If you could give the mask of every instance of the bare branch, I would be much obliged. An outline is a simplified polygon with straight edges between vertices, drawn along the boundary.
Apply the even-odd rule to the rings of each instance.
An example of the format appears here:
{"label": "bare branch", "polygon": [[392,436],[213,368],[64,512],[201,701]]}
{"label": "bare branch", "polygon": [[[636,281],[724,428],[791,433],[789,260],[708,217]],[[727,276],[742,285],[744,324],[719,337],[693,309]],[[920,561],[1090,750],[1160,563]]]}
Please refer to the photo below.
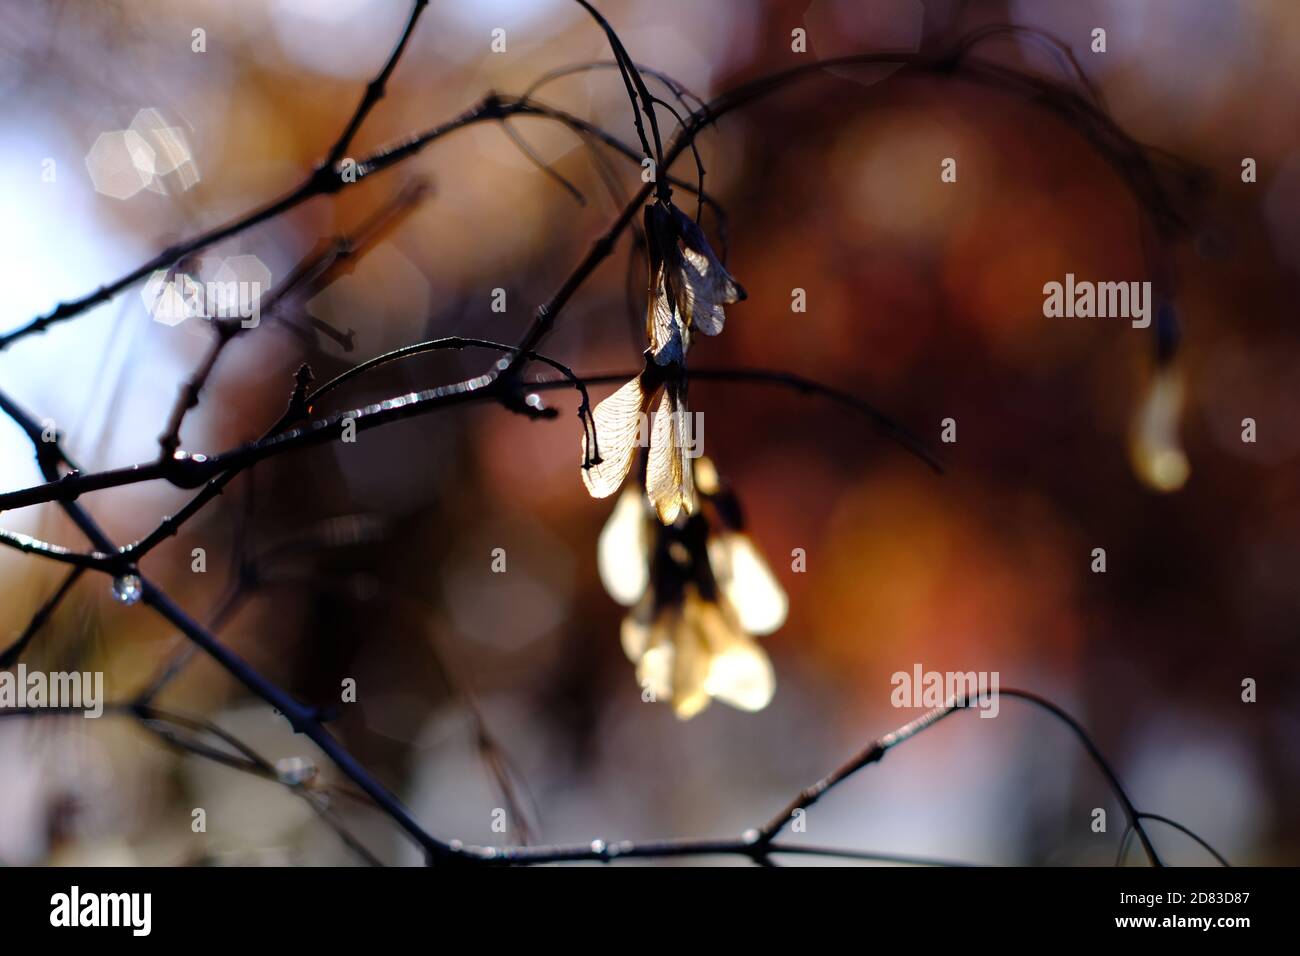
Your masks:
{"label": "bare branch", "polygon": [[353,139],[372,109],[384,97],[387,82],[402,56],[428,0],[414,0],[412,10],[405,28],[392,53],[379,73],[368,85],[361,101],[347,125],[331,149],[325,162],[325,166],[332,169],[343,159]]}

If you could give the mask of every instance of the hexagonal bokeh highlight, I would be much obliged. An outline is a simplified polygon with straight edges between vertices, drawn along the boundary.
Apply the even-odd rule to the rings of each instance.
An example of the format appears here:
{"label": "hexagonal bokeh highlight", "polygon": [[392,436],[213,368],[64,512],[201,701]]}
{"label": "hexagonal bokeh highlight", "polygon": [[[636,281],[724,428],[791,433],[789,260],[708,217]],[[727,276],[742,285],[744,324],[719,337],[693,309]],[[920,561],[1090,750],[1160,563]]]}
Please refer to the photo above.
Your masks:
{"label": "hexagonal bokeh highlight", "polygon": [[143,285],[140,294],[146,309],[154,320],[169,326],[177,326],[187,318],[238,318],[245,327],[251,328],[260,323],[262,301],[272,283],[272,273],[256,256],[246,254],[227,258],[205,257],[190,261],[188,271],[156,270]]}
{"label": "hexagonal bokeh highlight", "polygon": [[129,199],[148,186],[154,178],[155,152],[140,134],[131,130],[104,132],[98,137],[85,157],[85,163],[96,192],[121,200]]}
{"label": "hexagonal bokeh highlight", "polygon": [[86,165],[96,192],[121,200],[129,199],[145,188],[165,196],[169,192],[163,176],[171,176],[182,190],[188,190],[198,182],[200,177],[184,131],[179,127],[169,125],[157,109],[147,108],[137,112],[129,129],[105,132],[98,137],[85,157]]}
{"label": "hexagonal bokeh highlight", "polygon": [[174,173],[177,181],[183,190],[188,190],[199,181],[199,174],[184,130],[179,127],[168,125],[159,111],[153,108],[145,108],[137,112],[128,130],[135,133],[153,149],[155,156],[152,166],[153,179],[146,185],[157,192],[166,193],[166,189],[159,177]]}
{"label": "hexagonal bokeh highlight", "polygon": [[146,309],[155,321],[168,326],[176,326],[191,315],[190,306],[176,280],[188,278],[182,275],[174,277],[166,270],[157,270],[150,277],[142,288],[141,293]]}
{"label": "hexagonal bokeh highlight", "polygon": [[218,271],[211,286],[217,301],[209,303],[209,314],[217,314],[229,318],[237,317],[253,326],[260,320],[261,301],[271,287],[272,273],[255,255],[240,255],[227,258]]}

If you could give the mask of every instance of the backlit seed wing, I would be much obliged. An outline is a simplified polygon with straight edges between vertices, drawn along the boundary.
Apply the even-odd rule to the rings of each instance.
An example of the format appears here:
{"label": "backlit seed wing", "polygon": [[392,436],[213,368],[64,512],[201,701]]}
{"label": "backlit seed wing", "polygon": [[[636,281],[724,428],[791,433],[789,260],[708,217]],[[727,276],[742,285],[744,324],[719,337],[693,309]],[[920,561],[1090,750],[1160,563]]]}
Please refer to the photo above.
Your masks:
{"label": "backlit seed wing", "polygon": [[1178,434],[1184,401],[1184,388],[1181,376],[1176,368],[1163,368],[1158,371],[1138,412],[1130,438],[1130,455],[1136,471],[1141,480],[1154,490],[1165,492],[1176,491],[1185,484],[1190,474],[1190,465],[1180,443]]}
{"label": "backlit seed wing", "polygon": [[682,720],[690,719],[708,706],[711,699],[703,684],[707,661],[702,655],[688,647],[677,647],[671,644],[661,644],[647,651],[637,666],[637,679],[642,688],[652,691],[655,700],[669,703],[677,717]]}
{"label": "backlit seed wing", "polygon": [[636,662],[636,678],[644,693],[648,690],[653,700],[670,704],[678,718],[689,719],[708,705],[710,698],[704,687],[710,668],[710,652],[698,628],[699,600],[698,595],[688,595],[683,604],[662,609],[652,622],[634,623],[632,618],[645,607],[638,608],[624,621],[623,644],[628,656]]}
{"label": "backlit seed wing", "polygon": [[718,261],[710,256],[688,248],[683,251],[683,274],[692,292],[691,326],[704,335],[717,335],[722,331],[725,320],[723,305],[739,301],[745,297],[744,290],[735,282]]}
{"label": "backlit seed wing", "polygon": [[774,672],[766,653],[753,641],[739,630],[737,623],[718,603],[700,601],[695,621],[697,634],[707,649],[709,663],[703,686],[707,694],[735,707],[749,711],[761,710],[771,701],[775,687]]}
{"label": "backlit seed wing", "polygon": [[721,482],[716,468],[711,459],[699,453],[694,460],[693,475],[694,482],[699,492],[707,496],[717,495],[721,490]]}
{"label": "backlit seed wing", "polygon": [[750,538],[743,533],[727,532],[710,538],[708,544],[709,562],[715,578],[725,598],[736,614],[740,627],[749,635],[765,635],[773,632],[784,623],[789,608],[786,594]]}
{"label": "backlit seed wing", "polygon": [[689,333],[686,317],[680,311],[681,296],[677,284],[666,278],[666,272],[661,270],[656,278],[656,283],[648,304],[647,331],[652,357],[657,364],[664,365],[675,362],[681,363],[689,346]]}
{"label": "backlit seed wing", "polygon": [[646,492],[661,522],[672,525],[682,510],[689,515],[695,510],[695,493],[687,444],[690,422],[684,399],[684,387],[675,382],[667,382],[652,424],[646,481]]}
{"label": "backlit seed wing", "polygon": [[[581,470],[583,482],[590,494],[597,498],[607,497],[619,489],[629,471],[638,447],[647,398],[643,390],[641,377],[637,376],[598,404],[593,412],[596,445],[601,461]],[[588,462],[588,437],[585,433],[582,440],[583,462]]]}
{"label": "backlit seed wing", "polygon": [[669,395],[674,412],[673,420],[675,445],[680,455],[681,489],[682,507],[687,515],[693,514],[698,508],[694,477],[694,456],[699,454],[697,447],[698,440],[702,439],[702,435],[696,436],[693,431],[694,420],[689,411],[686,400],[686,384],[682,382],[668,382],[665,387],[665,393]]}
{"label": "backlit seed wing", "polygon": [[646,481],[646,492],[661,522],[669,525],[676,519],[681,503],[681,459],[674,442],[675,429],[672,419],[672,403],[666,388],[652,422]]}
{"label": "backlit seed wing", "polygon": [[639,663],[649,648],[655,636],[652,624],[653,603],[651,594],[647,596],[623,618],[620,634],[621,644],[628,659],[635,664]]}
{"label": "backlit seed wing", "polygon": [[649,517],[643,493],[634,485],[627,485],[619,497],[616,505],[599,536],[597,552],[599,574],[608,594],[621,604],[628,606],[635,604],[646,591],[649,581]]}
{"label": "backlit seed wing", "polygon": [[711,698],[706,686],[711,666],[712,652],[706,631],[709,613],[716,610],[716,605],[701,598],[692,588],[686,594],[681,608],[674,617],[676,626],[670,631],[672,654],[672,707],[677,717],[684,720],[692,717],[708,706]]}
{"label": "backlit seed wing", "polygon": [[685,271],[681,252],[675,245],[666,260],[665,273],[665,280],[668,296],[674,304],[679,321],[684,330],[685,344],[689,349],[693,314],[695,306],[695,290]]}
{"label": "backlit seed wing", "polygon": [[651,694],[654,700],[668,702],[672,701],[672,676],[673,650],[670,644],[662,643],[643,652],[636,658],[636,678],[639,685]]}
{"label": "backlit seed wing", "polygon": [[683,247],[680,260],[682,272],[691,291],[693,304],[690,317],[692,327],[705,335],[715,335],[721,332],[725,319],[723,305],[746,299],[745,290],[728,272],[714,253],[700,227],[679,210],[674,210]]}
{"label": "backlit seed wing", "polygon": [[713,656],[704,688],[709,695],[734,707],[751,712],[764,709],[774,696],[775,680],[773,669],[767,654],[754,642],[747,638],[739,638],[722,652]]}

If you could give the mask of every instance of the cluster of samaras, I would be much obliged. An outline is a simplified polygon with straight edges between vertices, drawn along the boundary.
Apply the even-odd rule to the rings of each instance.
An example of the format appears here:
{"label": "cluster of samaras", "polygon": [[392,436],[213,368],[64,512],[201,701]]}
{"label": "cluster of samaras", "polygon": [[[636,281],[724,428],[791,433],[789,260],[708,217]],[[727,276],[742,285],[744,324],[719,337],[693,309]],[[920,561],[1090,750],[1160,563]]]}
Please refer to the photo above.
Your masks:
{"label": "cluster of samaras", "polygon": [[700,227],[670,202],[655,202],[644,211],[650,269],[646,327],[649,346],[644,370],[594,408],[594,438],[584,434],[582,478],[592,496],[605,498],[620,490],[639,455],[643,481],[625,488],[599,539],[600,576],[612,597],[631,608],[622,626],[622,644],[636,668],[645,699],[669,702],[679,717],[693,717],[714,698],[746,710],[761,710],[771,699],[775,684],[770,660],[753,638],[772,632],[784,622],[787,597],[745,532],[738,501],[690,437],[686,378],[679,374],[696,333],[715,336],[724,328],[724,306],[744,299],[746,294],[714,253]]}

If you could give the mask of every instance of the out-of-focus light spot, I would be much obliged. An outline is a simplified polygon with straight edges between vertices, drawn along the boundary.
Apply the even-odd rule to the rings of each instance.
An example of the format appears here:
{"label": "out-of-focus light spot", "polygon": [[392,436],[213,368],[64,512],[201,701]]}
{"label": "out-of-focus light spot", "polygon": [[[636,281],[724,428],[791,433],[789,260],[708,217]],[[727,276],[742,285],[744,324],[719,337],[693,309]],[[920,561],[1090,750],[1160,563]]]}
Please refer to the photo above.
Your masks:
{"label": "out-of-focus light spot", "polygon": [[[471,531],[458,541],[441,568],[442,588],[455,629],[467,639],[502,650],[520,652],[555,631],[567,620],[574,589],[573,555],[567,543],[522,515],[503,515],[490,524]],[[491,562],[494,548],[504,550],[505,570],[494,574]]]}
{"label": "out-of-focus light spot", "polygon": [[214,289],[219,291],[216,297],[219,301],[206,303],[209,315],[217,314],[228,317],[248,317],[249,311],[260,308],[260,302],[272,285],[273,278],[270,270],[256,255],[240,255],[226,258],[214,277]]}
{"label": "out-of-focus light spot", "polygon": [[[714,38],[725,34],[706,34],[687,24],[696,20],[693,15],[689,20],[653,19],[648,25],[619,29],[620,35],[634,59],[663,72],[699,95],[707,97],[714,77],[720,68],[719,57],[727,51],[727,44]],[[631,110],[617,72],[600,71],[590,75],[589,82],[607,90],[615,90],[613,101],[625,111]],[[645,76],[647,84],[653,89],[658,81]],[[660,123],[673,122],[664,111]],[[671,97],[661,93],[664,98],[671,101]]]}
{"label": "out-of-focus light spot", "polygon": [[1176,368],[1164,368],[1157,372],[1135,418],[1130,444],[1132,463],[1139,477],[1152,489],[1163,492],[1176,491],[1184,485],[1190,474],[1190,465],[1178,438],[1185,392],[1181,374]]}
{"label": "out-of-focus light spot", "polygon": [[85,164],[95,189],[102,194],[121,200],[130,199],[145,188],[165,196],[169,190],[161,177],[174,174],[182,190],[187,190],[199,181],[199,175],[183,131],[179,127],[169,126],[156,109],[148,108],[137,113],[129,129],[105,132],[98,137],[85,157]]}
{"label": "out-of-focus light spot", "polygon": [[[1157,117],[1171,123],[1215,116],[1215,107],[1240,86],[1240,74],[1252,66],[1261,49],[1260,25],[1266,18],[1251,15],[1249,4],[1222,3],[1217,0],[1182,0],[1178,3],[1135,3],[1128,0],[1095,0],[1089,3],[1042,3],[1037,0],[1013,0],[1010,17],[1014,23],[1040,28],[1067,42],[1091,76],[1108,75],[1125,88],[1125,97],[1108,96],[1126,123],[1125,114]],[[1106,53],[1091,53],[1091,31],[1098,26],[1107,29]],[[1020,38],[1018,42],[1035,63],[1043,63],[1043,50],[1029,38]],[[1168,15],[1176,6],[1177,16]]]}
{"label": "out-of-focus light spot", "polygon": [[[867,5],[853,0],[812,0],[804,14],[803,24],[807,31],[809,49],[820,61],[870,51],[916,51],[920,45],[924,12],[920,0],[878,0]],[[877,83],[897,70],[898,65],[846,66],[828,67],[827,72],[862,85]]]}
{"label": "out-of-focus light spot", "polygon": [[152,147],[154,156],[150,166],[152,172],[157,175],[170,173],[190,158],[188,146],[186,145],[183,132],[177,128],[167,126],[156,109],[141,109],[131,123],[129,131],[135,133]]}
{"label": "out-of-focus light spot", "polygon": [[[0,374],[5,390],[40,420],[50,419],[67,435],[66,448],[84,469],[93,470],[147,459],[157,453],[157,428],[175,400],[177,388],[191,373],[208,339],[190,349],[180,336],[163,335],[136,298],[139,286],[0,354]],[[0,116],[0,167],[15,173],[0,177],[0,207],[24,226],[0,233],[0,259],[8,274],[22,279],[5,284],[3,329],[8,331],[49,312],[60,302],[74,300],[129,271],[157,252],[164,239],[151,228],[137,232],[121,220],[122,209],[98,193],[83,163],[90,144],[82,128],[68,129],[46,105],[21,101]],[[147,483],[121,488],[100,517],[111,537],[130,534],[132,528],[179,504],[185,493],[169,486]],[[41,481],[27,436],[5,416],[0,416],[0,486],[8,490]],[[31,523],[42,519],[46,509],[31,508],[5,514],[7,529],[37,534]],[[203,446],[211,439],[210,419],[200,413],[188,438]],[[41,180],[43,158],[54,158],[59,173],[55,183]],[[183,327],[209,332],[203,323],[185,323]]]}
{"label": "out-of-focus light spot", "polygon": [[185,298],[174,281],[166,278],[166,270],[159,270],[146,284],[141,293],[147,309],[154,320],[164,325],[175,326],[190,316]]}
{"label": "out-of-focus light spot", "polygon": [[138,111],[130,126],[129,132],[135,132],[153,150],[149,169],[154,177],[147,187],[163,194],[167,191],[158,177],[170,174],[175,174],[177,184],[184,190],[188,190],[198,183],[201,178],[184,130],[179,127],[168,124],[157,109],[148,108]]}
{"label": "out-of-focus light spot", "polygon": [[139,133],[130,130],[101,133],[86,155],[85,163],[92,182],[97,192],[115,199],[124,200],[131,198],[149,185],[154,176],[154,151]]}
{"label": "out-of-focus light spot", "polygon": [[[534,55],[550,46],[563,48],[571,42],[564,32],[573,30],[574,24],[587,16],[572,0],[477,0],[473,3],[446,4],[440,11],[439,30],[430,38],[440,62],[480,64],[485,70],[509,66],[517,53],[527,50]],[[603,39],[596,24],[588,20],[592,33],[572,37],[574,41]],[[492,53],[493,30],[503,30],[504,52]],[[569,58],[569,62],[578,62],[589,57],[579,54]]]}
{"label": "out-of-focus light spot", "polygon": [[[276,39],[286,56],[300,66],[319,74],[348,78],[368,77],[381,65],[389,54],[410,12],[408,4],[375,0],[277,0],[270,11],[271,23]],[[428,30],[435,13],[427,10],[421,28]],[[460,4],[443,4],[440,13]]]}
{"label": "out-of-focus light spot", "polygon": [[[866,121],[846,126],[836,142],[831,158],[831,170],[847,210],[862,224],[864,241],[880,236],[928,245],[942,242],[952,231],[954,220],[971,207],[970,193],[979,192],[986,183],[985,144],[971,137],[964,127],[913,114],[895,113],[887,116],[875,115]],[[946,157],[962,157],[957,171],[962,189],[940,184],[941,160]]]}
{"label": "out-of-focus light spot", "polygon": [[1258,37],[1254,29],[1259,20],[1250,16],[1248,6],[1222,3],[1217,0],[1180,0],[1177,16],[1170,18],[1168,5],[1145,3],[1134,4],[1125,0],[1102,0],[1099,16],[1113,26],[1107,35],[1124,38],[1121,49],[1126,59],[1150,80],[1169,90],[1192,90],[1205,95],[1221,94],[1232,87],[1233,73],[1247,64],[1257,47]]}
{"label": "out-of-focus light spot", "polygon": [[195,262],[188,272],[155,271],[141,288],[140,295],[150,316],[156,321],[167,326],[174,326],[191,317],[216,318],[238,318],[251,328],[260,322],[262,298],[271,286],[273,279],[270,269],[255,255],[238,255],[223,260],[207,256]]}
{"label": "out-of-focus light spot", "polygon": [[[487,31],[494,27],[514,28],[535,27],[539,30],[546,30],[548,21],[560,14],[561,25],[567,23],[572,5],[564,0],[478,0],[474,3],[448,4],[445,11],[445,20],[462,27],[483,32],[484,38],[488,36]],[[538,37],[534,35],[527,38],[530,43]]]}

